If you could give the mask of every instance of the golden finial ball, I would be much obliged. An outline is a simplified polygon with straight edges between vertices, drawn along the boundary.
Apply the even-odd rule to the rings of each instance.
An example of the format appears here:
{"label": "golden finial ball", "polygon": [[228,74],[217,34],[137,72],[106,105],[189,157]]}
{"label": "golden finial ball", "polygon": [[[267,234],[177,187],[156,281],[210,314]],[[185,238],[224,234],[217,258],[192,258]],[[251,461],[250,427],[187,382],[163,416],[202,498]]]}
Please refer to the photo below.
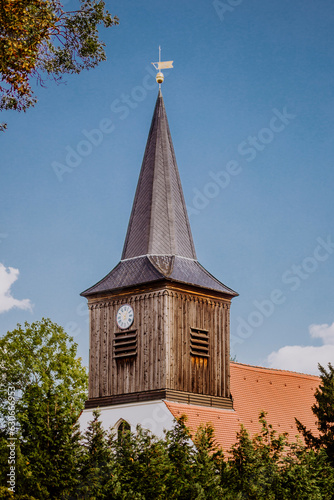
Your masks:
{"label": "golden finial ball", "polygon": [[163,83],[164,79],[164,76],[162,72],[158,72],[156,76],[156,80],[158,84],[159,84]]}

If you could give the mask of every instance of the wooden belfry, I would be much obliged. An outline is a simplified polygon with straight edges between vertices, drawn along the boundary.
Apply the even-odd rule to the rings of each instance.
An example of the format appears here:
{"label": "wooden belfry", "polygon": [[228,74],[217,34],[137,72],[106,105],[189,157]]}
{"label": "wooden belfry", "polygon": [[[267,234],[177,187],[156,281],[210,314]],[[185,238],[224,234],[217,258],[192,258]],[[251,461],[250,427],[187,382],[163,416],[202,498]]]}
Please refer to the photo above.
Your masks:
{"label": "wooden belfry", "polygon": [[81,294],[88,299],[90,314],[89,397],[85,408],[91,408],[146,401],[165,400],[223,408],[232,408],[229,381],[229,345],[230,325],[229,312],[231,299],[238,294],[221,283],[202,267],[197,260],[162,95],[159,90],[126,237],[121,261],[106,277]]}

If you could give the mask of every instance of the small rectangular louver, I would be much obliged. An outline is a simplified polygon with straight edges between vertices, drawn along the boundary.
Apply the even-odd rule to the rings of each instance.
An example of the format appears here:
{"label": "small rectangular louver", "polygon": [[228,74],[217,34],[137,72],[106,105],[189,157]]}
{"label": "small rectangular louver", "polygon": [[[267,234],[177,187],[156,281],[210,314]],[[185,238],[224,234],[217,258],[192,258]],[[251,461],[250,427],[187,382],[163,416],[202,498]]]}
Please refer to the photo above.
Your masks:
{"label": "small rectangular louver", "polygon": [[136,329],[132,331],[116,333],[114,341],[114,358],[119,359],[124,358],[133,357],[137,355],[137,334]]}
{"label": "small rectangular louver", "polygon": [[208,331],[200,329],[195,328],[191,328],[190,335],[190,351],[191,355],[199,357],[209,357],[209,342]]}

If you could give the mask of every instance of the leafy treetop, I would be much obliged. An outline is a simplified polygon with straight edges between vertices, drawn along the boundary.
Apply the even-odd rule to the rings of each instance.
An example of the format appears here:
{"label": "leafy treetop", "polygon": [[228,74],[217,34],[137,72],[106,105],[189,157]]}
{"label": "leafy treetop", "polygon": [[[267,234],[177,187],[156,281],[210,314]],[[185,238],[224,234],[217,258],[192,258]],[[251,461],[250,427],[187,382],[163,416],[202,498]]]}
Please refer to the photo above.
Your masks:
{"label": "leafy treetop", "polygon": [[[105,45],[99,38],[98,27],[102,25],[107,28],[118,23],[118,17],[112,16],[105,8],[105,2],[101,0],[80,0],[78,10],[65,11],[62,2],[58,0],[1,0],[0,5],[0,110],[10,110],[25,111],[37,102],[31,86],[32,78],[42,84],[47,76],[59,82],[64,74],[79,73],[84,69],[89,69],[94,67],[106,58]],[[0,130],[7,128],[3,123]]]}
{"label": "leafy treetop", "polygon": [[0,405],[5,408],[8,395],[7,391],[9,386],[14,387],[20,393],[21,397],[18,401],[18,410],[21,402],[25,400],[24,395],[33,388],[38,388],[38,392],[44,397],[52,394],[65,403],[69,403],[76,412],[81,410],[86,397],[87,381],[86,369],[81,365],[81,359],[77,357],[77,345],[69,335],[61,327],[47,319],[42,320],[31,324],[25,323],[25,329],[18,325],[16,329],[8,333],[0,339]]}
{"label": "leafy treetop", "polygon": [[327,371],[322,365],[318,365],[320,373],[321,382],[315,393],[315,397],[316,401],[312,407],[312,411],[317,418],[317,424],[319,432],[319,436],[315,436],[311,431],[306,429],[306,426],[296,419],[297,427],[304,437],[307,446],[314,449],[323,448],[327,454],[333,466],[334,466],[334,369],[333,365],[329,362]]}

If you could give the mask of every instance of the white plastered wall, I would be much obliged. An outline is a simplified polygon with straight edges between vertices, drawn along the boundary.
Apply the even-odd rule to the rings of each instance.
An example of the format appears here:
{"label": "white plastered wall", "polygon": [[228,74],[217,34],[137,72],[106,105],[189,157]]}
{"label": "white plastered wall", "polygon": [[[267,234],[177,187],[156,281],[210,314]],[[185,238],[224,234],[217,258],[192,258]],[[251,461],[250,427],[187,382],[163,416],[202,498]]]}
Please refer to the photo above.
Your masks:
{"label": "white plastered wall", "polygon": [[[136,431],[136,425],[140,424],[144,429],[149,429],[155,435],[159,437],[164,437],[164,431],[172,429],[174,423],[173,416],[161,399],[160,401],[146,402],[127,404],[117,405],[99,408],[100,412],[100,419],[105,430],[112,428],[116,430],[120,422],[124,420],[130,424],[132,433]],[[79,419],[81,431],[84,432],[87,428],[89,421],[91,421],[93,416],[93,409],[85,409],[82,413]]]}

